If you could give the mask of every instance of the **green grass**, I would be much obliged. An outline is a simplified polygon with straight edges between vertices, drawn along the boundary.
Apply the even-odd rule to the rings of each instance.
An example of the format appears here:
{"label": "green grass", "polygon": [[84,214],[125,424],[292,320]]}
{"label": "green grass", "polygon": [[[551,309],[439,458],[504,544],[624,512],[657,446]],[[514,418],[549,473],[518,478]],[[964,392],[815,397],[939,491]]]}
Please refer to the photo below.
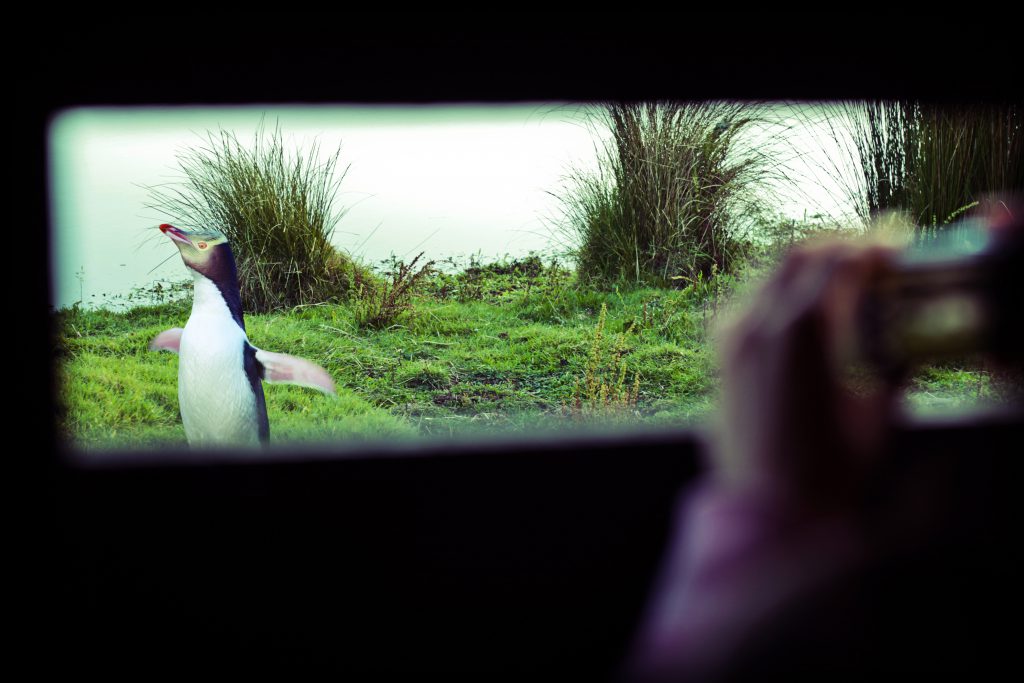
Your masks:
{"label": "green grass", "polygon": [[[689,290],[638,289],[627,293],[581,291],[562,268],[500,268],[479,279],[484,285],[474,299],[460,301],[457,290],[443,291],[443,282],[427,282],[401,324],[382,330],[359,327],[353,305],[335,304],[297,308],[293,312],[247,315],[249,339],[258,347],[304,356],[324,366],[336,381],[338,400],[298,387],[265,385],[273,444],[304,441],[475,435],[498,432],[524,435],[582,424],[569,410],[576,386],[586,375],[601,305],[607,306],[608,343],[622,337],[623,356],[631,378],[640,373],[638,405],[616,416],[617,423],[684,424],[708,415],[717,384],[713,352],[705,340],[706,312]],[[147,350],[150,339],[164,328],[183,325],[188,316],[187,303],[145,307],[122,313],[73,309],[58,312],[57,360],[61,369],[59,393],[64,410],[60,423],[64,436],[80,447],[129,447],[139,445],[184,444],[176,396],[177,356]]]}
{"label": "green grass", "polygon": [[[714,412],[718,385],[717,358],[709,330],[719,309],[754,282],[753,275],[726,276],[680,289],[643,288],[605,292],[580,287],[572,274],[556,265],[540,265],[531,258],[497,264],[473,265],[457,274],[434,273],[415,293],[412,306],[396,325],[381,330],[360,326],[356,303],[299,307],[290,312],[247,315],[248,337],[257,347],[304,356],[325,367],[337,383],[338,399],[293,386],[265,385],[273,444],[480,436],[502,434],[527,437],[550,430],[619,426],[659,427],[695,424]],[[178,302],[120,312],[68,309],[56,313],[60,403],[65,407],[58,423],[65,438],[81,448],[120,448],[186,444],[177,405],[177,355],[148,351],[148,342],[160,331],[187,321],[189,302]],[[915,412],[926,412],[1006,399],[1002,383],[976,362],[927,367],[912,380],[908,406]],[[612,392],[624,373],[619,399],[604,401],[599,396],[602,384]],[[600,342],[594,344],[602,309],[606,309]],[[636,376],[639,390],[634,404],[632,393]],[[770,269],[770,258],[757,268]]]}
{"label": "green grass", "polygon": [[908,410],[913,414],[925,416],[951,414],[968,410],[1002,405],[1019,399],[1019,378],[1013,378],[1000,374],[979,359],[964,359],[959,361],[936,364],[922,369],[911,379],[905,403]]}

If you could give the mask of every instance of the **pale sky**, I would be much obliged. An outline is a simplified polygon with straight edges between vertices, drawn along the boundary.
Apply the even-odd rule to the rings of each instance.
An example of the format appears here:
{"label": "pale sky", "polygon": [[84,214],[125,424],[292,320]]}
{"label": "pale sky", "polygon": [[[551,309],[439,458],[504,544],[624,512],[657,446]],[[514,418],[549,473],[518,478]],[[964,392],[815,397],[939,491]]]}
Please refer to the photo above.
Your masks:
{"label": "pale sky", "polygon": [[[145,208],[148,186],[177,182],[181,177],[175,154],[203,144],[207,131],[228,130],[248,145],[262,117],[268,129],[279,123],[288,145],[306,151],[316,142],[324,156],[341,147],[339,167],[350,166],[336,200],[349,210],[336,228],[334,244],[371,264],[390,255],[409,258],[422,250],[431,258],[480,254],[485,258],[539,251],[563,251],[567,246],[552,234],[561,206],[555,196],[572,167],[592,167],[597,139],[584,120],[585,109],[573,104],[501,105],[347,107],[93,108],[70,110],[53,119],[50,130],[51,192],[54,208],[54,304],[66,307],[82,298],[86,304],[103,303],[103,295],[125,295],[132,287],[187,277],[175,248],[154,227],[172,219]],[[798,203],[779,209],[795,215],[828,195],[811,181]]]}

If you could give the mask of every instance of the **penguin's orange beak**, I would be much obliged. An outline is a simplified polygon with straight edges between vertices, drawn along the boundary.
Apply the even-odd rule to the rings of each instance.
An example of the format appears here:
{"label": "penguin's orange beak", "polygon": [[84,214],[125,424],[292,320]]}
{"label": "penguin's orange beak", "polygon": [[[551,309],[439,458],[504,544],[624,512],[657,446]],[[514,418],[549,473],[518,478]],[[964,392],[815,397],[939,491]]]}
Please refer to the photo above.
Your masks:
{"label": "penguin's orange beak", "polygon": [[184,231],[169,224],[161,224],[158,229],[173,240],[191,246],[191,242]]}

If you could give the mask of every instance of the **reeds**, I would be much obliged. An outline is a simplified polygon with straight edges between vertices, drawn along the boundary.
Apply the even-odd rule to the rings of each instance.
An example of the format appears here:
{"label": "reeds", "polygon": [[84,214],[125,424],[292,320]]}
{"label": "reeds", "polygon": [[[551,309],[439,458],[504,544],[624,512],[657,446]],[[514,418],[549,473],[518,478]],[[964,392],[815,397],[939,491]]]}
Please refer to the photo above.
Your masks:
{"label": "reeds", "polygon": [[243,146],[234,134],[223,130],[208,133],[205,144],[180,152],[177,160],[184,175],[183,186],[150,187],[150,206],[172,221],[193,228],[215,228],[227,235],[236,258],[242,299],[248,311],[265,312],[307,304],[343,299],[349,290],[372,287],[374,277],[331,244],[333,230],[345,211],[334,210],[334,199],[348,168],[338,171],[340,148],[322,160],[315,142],[305,154],[301,151],[287,152],[280,126],[267,134],[261,124],[250,147]]}
{"label": "reeds", "polygon": [[1024,117],[1018,104],[937,104],[912,101],[872,101],[834,104],[826,107],[827,114],[844,123],[852,143],[843,147],[851,151],[857,174],[841,188],[866,226],[882,212],[897,211],[905,213],[919,234],[934,232],[937,227],[954,220],[992,193],[1018,193],[1024,189]]}

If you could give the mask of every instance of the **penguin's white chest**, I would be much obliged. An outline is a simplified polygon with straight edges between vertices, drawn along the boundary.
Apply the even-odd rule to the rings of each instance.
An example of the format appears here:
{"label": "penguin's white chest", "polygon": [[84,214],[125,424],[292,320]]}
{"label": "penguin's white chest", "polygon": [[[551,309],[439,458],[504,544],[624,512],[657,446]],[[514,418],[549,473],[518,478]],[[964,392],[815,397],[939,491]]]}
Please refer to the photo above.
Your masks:
{"label": "penguin's white chest", "polygon": [[247,340],[245,333],[229,315],[225,316],[218,311],[194,310],[181,335],[179,355],[178,394],[183,423],[188,441],[192,446],[243,445],[258,445],[259,418],[257,402],[244,365],[244,351]]}

